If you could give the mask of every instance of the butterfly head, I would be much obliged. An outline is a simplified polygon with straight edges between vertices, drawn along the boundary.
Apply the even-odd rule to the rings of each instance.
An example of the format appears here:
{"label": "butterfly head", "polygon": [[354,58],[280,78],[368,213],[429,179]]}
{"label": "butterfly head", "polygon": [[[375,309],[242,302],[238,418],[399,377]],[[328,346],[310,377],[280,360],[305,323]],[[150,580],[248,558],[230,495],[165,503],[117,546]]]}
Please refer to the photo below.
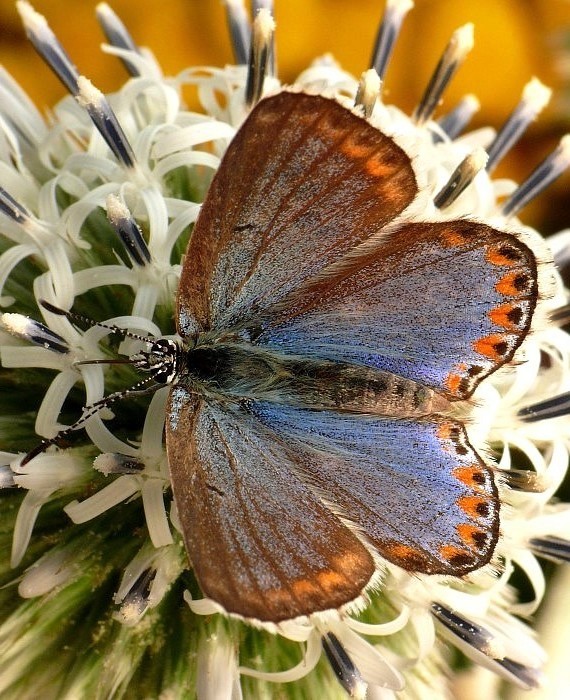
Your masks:
{"label": "butterfly head", "polygon": [[130,360],[135,368],[142,372],[149,373],[157,383],[166,385],[172,383],[178,375],[180,370],[181,354],[181,349],[179,344],[175,341],[163,338],[149,342],[150,350],[142,351],[130,357]]}

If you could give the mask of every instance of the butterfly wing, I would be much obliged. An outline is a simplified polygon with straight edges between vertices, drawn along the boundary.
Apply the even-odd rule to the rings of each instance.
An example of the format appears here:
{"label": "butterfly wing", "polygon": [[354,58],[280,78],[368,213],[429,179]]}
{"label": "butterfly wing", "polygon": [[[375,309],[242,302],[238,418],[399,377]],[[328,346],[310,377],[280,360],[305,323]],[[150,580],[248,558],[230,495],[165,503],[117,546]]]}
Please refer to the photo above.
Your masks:
{"label": "butterfly wing", "polygon": [[442,392],[452,399],[468,398],[482,379],[510,359],[528,332],[538,295],[535,257],[528,247],[514,236],[473,221],[460,220],[434,223],[407,223],[383,236],[357,255],[350,255],[292,291],[255,323],[263,329],[256,342],[285,352],[373,366],[422,383]]}
{"label": "butterfly wing", "polygon": [[311,410],[262,402],[252,404],[251,411],[275,435],[274,440],[285,441],[296,457],[298,470],[335,510],[353,522],[383,557],[409,571],[459,576],[484,565],[490,560],[498,538],[499,522],[499,500],[491,469],[486,466],[468,442],[463,425],[451,419],[436,417],[422,420],[394,419]]}
{"label": "butterfly wing", "polygon": [[[198,330],[226,329],[252,315],[252,309],[266,309],[308,277],[312,276],[378,231],[407,207],[417,194],[417,186],[409,157],[395,143],[353,112],[324,97],[299,93],[282,92],[259,103],[236,134],[212,183],[189,242],[179,288],[178,305],[179,332],[185,337]],[[267,133],[272,136],[271,147],[267,148]],[[347,216],[347,200],[351,215]]]}
{"label": "butterfly wing", "polygon": [[357,598],[373,575],[374,567],[371,555],[350,529],[319,501],[296,474],[295,455],[259,421],[238,406],[226,407],[210,404],[178,385],[171,392],[166,429],[166,441],[174,495],[186,549],[203,592],[232,612],[248,618],[276,622],[321,610],[336,608]]}

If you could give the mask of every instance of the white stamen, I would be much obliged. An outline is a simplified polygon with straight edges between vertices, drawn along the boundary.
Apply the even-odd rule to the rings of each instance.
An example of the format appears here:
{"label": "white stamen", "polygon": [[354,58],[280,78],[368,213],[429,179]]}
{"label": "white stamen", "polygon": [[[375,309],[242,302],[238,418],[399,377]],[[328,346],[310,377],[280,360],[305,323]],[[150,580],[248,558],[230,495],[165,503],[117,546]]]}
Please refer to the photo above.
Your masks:
{"label": "white stamen", "polygon": [[331,623],[330,627],[341,643],[366,682],[375,685],[397,691],[402,690],[405,685],[404,677],[388,660],[378,649],[345,625],[338,623]]}
{"label": "white stamen", "polygon": [[33,33],[40,34],[45,33],[47,37],[54,36],[49,28],[46,18],[35,10],[30,3],[24,0],[20,0],[16,3],[16,7],[20,15],[22,21],[26,29]]}
{"label": "white stamen", "polygon": [[551,96],[552,91],[541,83],[538,79],[534,78],[524,87],[521,101],[513,111],[489,148],[489,161],[486,168],[490,173],[520,138],[529,125],[537,116],[547,104]]}
{"label": "white stamen", "polygon": [[78,86],[79,90],[76,99],[81,106],[87,109],[95,109],[102,112],[106,99],[102,92],[95,87],[85,76],[79,76],[78,81]]}
{"label": "white stamen", "polygon": [[131,76],[138,76],[140,73],[135,63],[127,58],[130,53],[138,54],[139,50],[133,39],[123,23],[117,15],[106,2],[101,2],[96,7],[96,12],[97,18],[108,40],[112,46],[126,51],[122,55],[121,60]]}
{"label": "white stamen", "polygon": [[78,71],[49,27],[45,18],[34,10],[28,2],[20,0],[16,5],[29,39],[40,54],[72,94],[76,94]]}
{"label": "white stamen", "polygon": [[92,466],[106,476],[114,474],[136,474],[141,472],[144,468],[144,464],[129,456],[116,453],[102,453],[96,457]]}
{"label": "white stamen", "polygon": [[466,188],[471,184],[478,173],[483,170],[487,162],[488,156],[484,149],[478,147],[472,153],[465,157],[452,174],[446,184],[434,198],[434,205],[440,209],[446,208],[453,204]]}
{"label": "white stamen", "polygon": [[117,225],[121,220],[130,218],[131,214],[126,205],[122,202],[120,198],[115,195],[109,195],[106,200],[107,215],[110,222]]}
{"label": "white stamen", "polygon": [[550,100],[552,95],[552,90],[546,86],[537,78],[532,78],[525,86],[523,90],[523,99],[534,115],[538,114],[546,107]]}
{"label": "white stamen", "polygon": [[107,218],[118,235],[131,258],[137,265],[142,266],[151,262],[151,256],[141,230],[134,218],[124,203],[116,195],[110,194],[106,200]]}
{"label": "white stamen", "polygon": [[251,33],[250,25],[246,9],[243,0],[225,0],[227,19],[236,62],[239,65],[247,64],[250,49]]}
{"label": "white stamen", "polygon": [[84,76],[79,76],[77,80],[78,92],[76,96],[77,102],[86,109],[98,130],[111,150],[120,162],[129,168],[135,167],[135,156],[131,146],[105,96]]}
{"label": "white stamen", "polygon": [[0,187],[0,210],[5,214],[18,223],[23,226],[27,224],[30,217],[29,212],[15,199],[7,191]]}
{"label": "white stamen", "polygon": [[144,545],[126,566],[118,589],[114,597],[115,603],[122,604],[117,617],[122,623],[129,626],[137,622],[146,610],[154,607],[159,604],[175,580],[181,574],[183,563],[179,556],[177,547],[165,547],[158,550],[149,545]]}
{"label": "white stamen", "polygon": [[33,323],[30,318],[16,313],[3,313],[0,318],[2,324],[8,332],[20,337],[27,337],[30,333]]}
{"label": "white stamen", "polygon": [[246,105],[253,106],[260,98],[263,92],[264,83],[273,33],[275,29],[275,23],[270,13],[267,9],[261,8],[254,20],[250,55],[248,67],[248,73],[245,94]]}
{"label": "white stamen", "polygon": [[438,123],[442,130],[447,134],[450,139],[454,139],[458,136],[471,120],[474,115],[480,108],[480,103],[475,95],[469,94],[463,98],[453,110],[439,119]]}
{"label": "white stamen", "polygon": [[358,669],[334,633],[328,632],[322,636],[323,647],[332,669],[341,684],[352,698],[359,700],[365,700],[367,691],[367,685],[363,680]]}
{"label": "white stamen", "polygon": [[512,217],[563,173],[570,165],[570,133],[561,138],[558,146],[531,174],[515,191],[503,205],[501,211],[505,217]]}
{"label": "white stamen", "polygon": [[[259,49],[268,44],[275,29],[275,22],[270,12],[267,8],[260,8],[254,21],[254,31],[253,40],[258,43]],[[258,28],[257,33],[255,29],[256,24]]]}
{"label": "white stamen", "polygon": [[5,313],[0,316],[0,321],[7,331],[16,336],[40,346],[48,350],[65,354],[68,352],[68,347],[66,342],[62,337],[50,330],[47,326],[20,314],[10,313]]}
{"label": "white stamen", "polygon": [[24,598],[31,598],[43,595],[49,592],[67,582],[73,575],[74,571],[70,553],[64,550],[51,552],[41,559],[27,570],[18,587],[18,594]]}
{"label": "white stamen", "polygon": [[64,510],[74,523],[78,524],[86,522],[98,516],[111,508],[128,499],[140,490],[140,483],[139,478],[131,475],[123,475],[97,493],[81,502],[77,501],[73,501],[64,507]]}
{"label": "white stamen", "polygon": [[372,114],[376,102],[380,95],[381,81],[375,69],[369,69],[363,73],[359,82],[355,102],[356,106],[361,106],[363,110],[365,118],[369,118]]}

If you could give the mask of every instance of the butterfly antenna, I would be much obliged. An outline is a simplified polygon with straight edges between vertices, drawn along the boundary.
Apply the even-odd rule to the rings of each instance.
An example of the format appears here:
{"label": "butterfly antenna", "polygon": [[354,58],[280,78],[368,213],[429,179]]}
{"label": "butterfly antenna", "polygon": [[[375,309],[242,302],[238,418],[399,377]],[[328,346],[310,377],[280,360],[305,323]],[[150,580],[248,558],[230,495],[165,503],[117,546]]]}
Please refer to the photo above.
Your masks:
{"label": "butterfly antenna", "polygon": [[88,419],[95,415],[103,408],[107,407],[119,399],[127,398],[135,394],[139,396],[153,392],[160,388],[164,384],[158,383],[148,386],[151,381],[155,381],[153,376],[144,379],[127,389],[115,392],[83,408],[83,412],[80,418],[76,422],[59,432],[52,438],[44,439],[33,449],[25,455],[20,464],[23,466],[40,454],[44,452],[52,445],[58,444],[73,432],[80,428],[86,423]]}
{"label": "butterfly antenna", "polygon": [[[48,311],[57,315],[63,316],[72,322],[80,323],[89,327],[102,327],[120,335],[145,342],[153,342],[153,338],[134,333],[125,329],[120,328],[117,326],[96,321],[72,311],[67,311],[60,308],[43,299],[39,299],[39,304]],[[122,361],[117,362],[122,364]]]}
{"label": "butterfly antenna", "polygon": [[111,325],[94,321],[72,311],[66,311],[44,300],[40,300],[41,306],[51,313],[64,316],[72,322],[80,322],[91,327],[98,326],[108,329],[112,332],[144,342],[151,346],[149,351],[142,351],[128,358],[100,359],[78,361],[74,365],[117,364],[130,364],[140,371],[150,373],[148,377],[138,382],[129,388],[115,392],[83,408],[82,416],[71,425],[59,432],[52,438],[44,439],[32,450],[25,455],[21,462],[22,466],[38,455],[46,451],[48,447],[59,443],[70,434],[80,428],[102,408],[107,407],[119,399],[127,398],[135,394],[139,396],[153,392],[174,380],[177,375],[180,361],[180,350],[178,344],[172,340],[139,335]]}

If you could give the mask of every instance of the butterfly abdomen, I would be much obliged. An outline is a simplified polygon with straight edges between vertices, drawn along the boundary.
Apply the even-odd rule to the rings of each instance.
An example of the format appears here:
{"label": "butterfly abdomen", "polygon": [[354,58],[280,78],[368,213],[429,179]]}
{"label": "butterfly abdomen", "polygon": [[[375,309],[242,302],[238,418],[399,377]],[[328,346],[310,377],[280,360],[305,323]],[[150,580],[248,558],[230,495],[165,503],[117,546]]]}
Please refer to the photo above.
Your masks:
{"label": "butterfly abdomen", "polygon": [[417,382],[403,378],[388,372],[360,365],[287,355],[246,344],[217,344],[213,343],[190,348],[186,354],[186,369],[181,380],[195,384],[199,392],[217,399],[252,399],[315,409],[400,417],[422,416],[444,411],[448,405],[446,400],[431,389]]}

